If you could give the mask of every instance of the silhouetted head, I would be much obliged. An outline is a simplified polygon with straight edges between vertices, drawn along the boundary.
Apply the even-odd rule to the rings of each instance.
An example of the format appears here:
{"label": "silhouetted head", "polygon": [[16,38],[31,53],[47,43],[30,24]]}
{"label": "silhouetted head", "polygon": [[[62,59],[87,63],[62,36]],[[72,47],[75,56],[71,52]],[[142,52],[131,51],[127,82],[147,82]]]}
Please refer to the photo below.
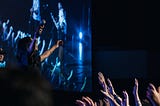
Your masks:
{"label": "silhouetted head", "polygon": [[0,73],[0,86],[1,84],[0,91],[0,106],[53,106],[53,99],[52,92],[52,88],[49,82],[36,71],[38,70],[32,69],[15,68],[13,69],[7,69],[7,70]]}
{"label": "silhouetted head", "polygon": [[38,48],[37,41],[34,42],[32,46],[31,44],[33,40],[31,37],[25,37],[23,38],[18,41],[17,50],[17,58],[18,62],[19,62],[24,65],[28,65],[28,59],[31,55],[35,54],[38,50]]}
{"label": "silhouetted head", "polygon": [[[32,38],[30,37],[25,37],[21,39],[18,41],[18,44],[17,49],[21,51],[28,52],[28,49],[32,41]],[[35,47],[34,49],[34,45],[32,49],[34,52]]]}

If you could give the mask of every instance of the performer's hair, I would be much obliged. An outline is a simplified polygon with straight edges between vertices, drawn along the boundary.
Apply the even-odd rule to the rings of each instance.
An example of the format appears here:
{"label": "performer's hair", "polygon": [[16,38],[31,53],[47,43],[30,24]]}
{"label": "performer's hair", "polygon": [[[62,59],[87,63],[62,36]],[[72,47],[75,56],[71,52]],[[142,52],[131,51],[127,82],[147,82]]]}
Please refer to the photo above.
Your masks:
{"label": "performer's hair", "polygon": [[30,37],[25,37],[23,38],[18,41],[18,47],[17,45],[18,50],[22,50],[26,52],[29,47],[30,43],[32,42],[32,38]]}
{"label": "performer's hair", "polygon": [[36,46],[32,46],[32,51],[30,52],[28,51],[28,47],[29,48],[32,41],[32,38],[30,37],[25,37],[23,38],[18,41],[17,50],[17,57],[18,61],[21,61],[22,56],[25,55],[31,55],[34,51],[34,47]]}

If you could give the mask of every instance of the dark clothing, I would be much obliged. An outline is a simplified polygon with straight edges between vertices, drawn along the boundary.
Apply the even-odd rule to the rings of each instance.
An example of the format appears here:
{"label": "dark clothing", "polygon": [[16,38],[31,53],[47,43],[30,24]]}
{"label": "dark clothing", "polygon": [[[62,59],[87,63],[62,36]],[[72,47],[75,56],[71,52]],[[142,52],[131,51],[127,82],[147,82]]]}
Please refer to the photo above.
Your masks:
{"label": "dark clothing", "polygon": [[35,54],[33,54],[33,55],[29,57],[28,62],[29,67],[37,68],[41,69],[40,66],[41,68],[41,63],[40,56]]}
{"label": "dark clothing", "polygon": [[40,55],[39,57],[38,53],[32,53],[31,55],[27,55],[27,54],[20,57],[20,60],[19,58],[18,63],[19,67],[24,68],[31,68],[39,70],[41,69],[41,64]]}
{"label": "dark clothing", "polygon": [[41,64],[40,55],[39,57],[39,52],[33,49],[35,49],[35,44],[33,44],[31,48],[32,48],[32,50],[28,50],[28,48],[30,48],[32,41],[33,40],[29,37],[24,37],[26,38],[23,38],[19,40],[17,48],[18,48],[17,52],[17,56],[18,64],[20,67],[25,67],[36,68],[40,69]]}

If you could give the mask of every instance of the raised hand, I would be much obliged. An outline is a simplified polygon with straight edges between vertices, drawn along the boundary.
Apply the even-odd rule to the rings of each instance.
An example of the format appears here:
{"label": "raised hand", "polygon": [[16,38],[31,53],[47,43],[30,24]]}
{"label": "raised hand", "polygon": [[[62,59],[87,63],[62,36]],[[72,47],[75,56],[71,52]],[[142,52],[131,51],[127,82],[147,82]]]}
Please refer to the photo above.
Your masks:
{"label": "raised hand", "polygon": [[113,96],[109,94],[109,93],[102,90],[99,90],[105,95],[106,101],[108,99],[111,105],[112,104],[115,106],[120,106],[120,104],[115,100]]}
{"label": "raised hand", "polygon": [[89,97],[87,95],[85,98],[83,95],[82,100],[76,100],[76,104],[80,106],[97,106],[96,102],[92,102],[94,101]]}
{"label": "raised hand", "polygon": [[158,87],[157,91],[155,87],[152,83],[150,83],[147,89],[147,93],[146,91],[147,95],[146,95],[148,99],[149,99],[153,106],[160,106],[160,87]]}
{"label": "raised hand", "polygon": [[115,97],[113,98],[117,100],[116,101],[120,104],[122,103],[122,98],[116,94],[116,93],[112,84],[112,83],[109,78],[107,79],[109,92]]}
{"label": "raised hand", "polygon": [[63,41],[62,40],[58,40],[56,44],[57,46],[58,47],[63,45]]}
{"label": "raised hand", "polygon": [[124,98],[123,105],[124,106],[129,106],[129,97],[127,91],[123,91]]}
{"label": "raised hand", "polygon": [[108,90],[106,82],[104,76],[101,72],[98,72],[98,75],[99,83],[103,88],[103,90],[108,92]]}
{"label": "raised hand", "polygon": [[122,102],[122,98],[117,95],[114,90],[114,88],[109,78],[107,79],[108,85],[106,83],[104,76],[100,71],[98,74],[99,84],[103,87],[103,91],[101,91],[107,98],[111,98],[108,100],[114,103],[112,104],[121,104]]}
{"label": "raised hand", "polygon": [[141,100],[140,100],[138,92],[138,81],[135,77],[135,83],[133,89],[133,93],[135,101],[136,106],[142,106]]}

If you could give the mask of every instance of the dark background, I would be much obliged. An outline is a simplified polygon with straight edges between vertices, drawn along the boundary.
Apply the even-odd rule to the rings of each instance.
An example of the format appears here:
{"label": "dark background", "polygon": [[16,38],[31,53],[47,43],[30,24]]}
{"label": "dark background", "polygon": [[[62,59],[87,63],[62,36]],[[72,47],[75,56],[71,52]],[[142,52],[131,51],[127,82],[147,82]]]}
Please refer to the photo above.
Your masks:
{"label": "dark background", "polygon": [[[159,73],[159,55],[160,49],[159,44],[160,46],[159,37],[159,32],[158,28],[159,22],[159,15],[157,14],[158,10],[158,7],[156,2],[146,1],[142,0],[138,1],[138,0],[133,1],[125,0],[126,1],[111,0],[104,2],[98,2],[94,0],[93,0],[92,4],[93,10],[92,16],[93,20],[92,22],[93,28],[92,30],[93,34],[93,51],[97,52],[98,50],[98,56],[95,60],[95,64],[98,64],[97,59],[100,61],[102,56],[103,60],[102,64],[106,64],[106,62],[108,62],[107,55],[105,59],[104,59],[103,55],[104,55],[109,52],[117,51],[122,52],[128,54],[128,56],[132,56],[132,59],[127,58],[129,59],[127,60],[133,60],[132,62],[136,61],[135,62],[134,66],[137,66],[136,62],[140,62],[142,64],[141,67],[144,66],[143,69],[138,69],[143,70],[141,74],[145,71],[146,75],[144,75],[144,78],[159,78],[158,71]],[[116,70],[122,70],[118,73],[121,75],[121,71],[124,75],[122,68]],[[107,70],[107,65],[105,66],[102,67],[106,67],[106,72]],[[122,57],[121,53],[118,57]],[[118,58],[117,54],[114,58]],[[117,63],[118,59],[116,59],[115,63]],[[113,63],[115,67],[117,66],[117,65]],[[130,67],[131,70],[134,67]],[[95,68],[99,68],[101,67],[97,67]]]}
{"label": "dark background", "polygon": [[[94,74],[94,78],[95,83],[93,82],[96,85],[97,79],[97,70],[103,72],[105,76],[111,79],[114,86],[117,92],[122,96],[122,90],[126,89],[129,94],[130,100],[130,105],[133,105],[134,101],[132,93],[133,88],[134,84],[134,78],[138,78],[139,82],[139,92],[141,100],[145,98],[146,94],[146,90],[149,82],[154,83],[156,87],[159,86],[160,79],[159,74],[160,66],[159,68],[160,58],[160,53],[159,30],[158,31],[159,22],[158,7],[157,2],[153,2],[144,0],[136,0],[132,1],[126,0],[122,1],[116,0],[109,0],[102,2],[98,2],[93,0],[92,4],[93,10],[92,16],[93,20],[92,22],[93,28],[92,26],[93,44],[93,50],[95,54],[94,61],[93,69],[95,69]],[[101,97],[101,96],[98,90],[98,86],[94,86],[95,92],[94,98]]]}
{"label": "dark background", "polygon": [[[106,76],[110,78],[118,94],[122,97],[122,90],[126,89],[128,92],[132,103],[133,103],[132,92],[135,76],[139,81],[140,98],[143,99],[145,98],[145,94],[146,88],[149,82],[151,82],[158,86],[160,81],[159,75],[160,65],[160,57],[159,26],[159,11],[158,7],[159,7],[157,2],[153,2],[146,0],[133,0],[135,1],[125,0],[121,1],[117,0],[108,0],[102,1],[92,0],[92,28],[93,56],[93,90],[91,93],[67,92],[60,91],[54,92],[56,96],[56,102],[57,106],[64,106],[62,105],[69,106],[74,105],[75,99],[81,99],[81,95],[88,95],[94,99],[101,98],[101,96],[99,93],[99,86],[97,82],[97,74],[100,70]],[[17,13],[16,4],[21,2],[22,6],[18,11],[27,11],[23,7],[27,1],[23,2],[20,0],[15,0],[15,5],[12,5],[15,10],[13,10],[13,14]],[[9,15],[6,10],[2,15]],[[3,6],[2,2],[0,6],[2,9],[0,10],[4,11],[2,6]],[[18,19],[25,19],[25,14],[24,17]],[[12,18],[16,20],[17,16]],[[8,0],[6,0],[6,4]],[[23,28],[23,24],[21,27]]]}

